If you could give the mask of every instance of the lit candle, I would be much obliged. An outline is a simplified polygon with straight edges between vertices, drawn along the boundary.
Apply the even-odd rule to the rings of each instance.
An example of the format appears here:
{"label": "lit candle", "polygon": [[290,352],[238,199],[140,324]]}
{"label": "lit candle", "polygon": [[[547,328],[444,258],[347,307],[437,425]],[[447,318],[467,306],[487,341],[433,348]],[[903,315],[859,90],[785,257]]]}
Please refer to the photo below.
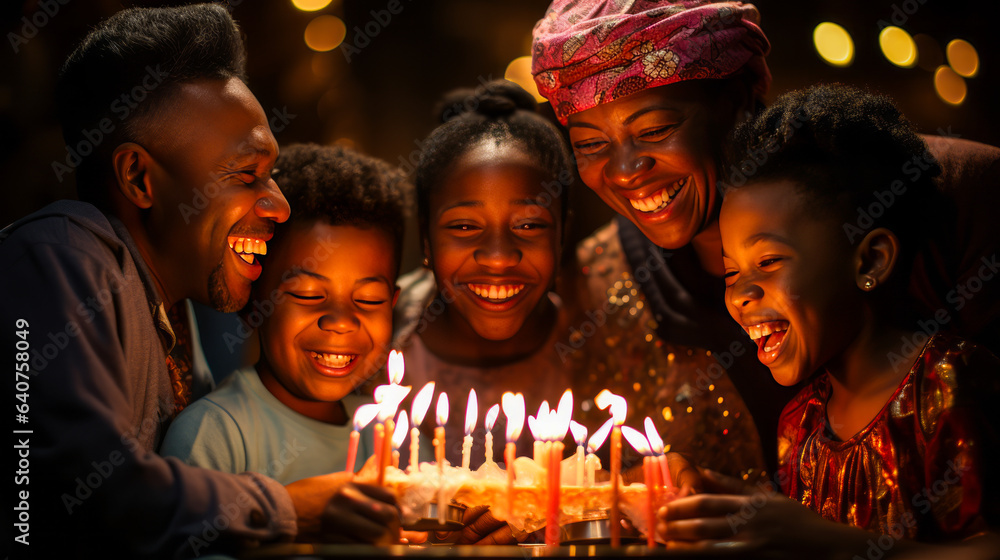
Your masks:
{"label": "lit candle", "polygon": [[409,394],[411,387],[404,387],[399,385],[404,375],[404,361],[401,353],[394,350],[389,353],[387,368],[389,384],[376,387],[374,393],[374,399],[379,405],[378,420],[382,427],[376,426],[375,431],[375,445],[378,468],[377,484],[384,485],[385,468],[391,462],[392,454],[391,440],[394,430],[394,424],[392,419],[403,399]]}
{"label": "lit candle", "polygon": [[392,445],[392,463],[394,467],[398,468],[399,464],[399,450],[407,435],[409,428],[407,412],[404,410],[399,413],[398,421],[393,432],[391,441]]}
{"label": "lit candle", "polygon": [[494,404],[488,411],[485,420],[486,435],[485,438],[485,463],[490,464],[495,464],[493,453],[493,439],[492,430],[499,414],[500,408],[500,404]]}
{"label": "lit candle", "polygon": [[509,520],[513,514],[513,489],[515,477],[514,466],[516,455],[516,442],[520,436],[523,427],[525,414],[525,407],[523,394],[506,392],[502,396],[501,402],[503,410],[507,420],[505,433],[506,441],[504,456],[507,478],[507,501],[505,518]]}
{"label": "lit candle", "polygon": [[548,450],[549,490],[549,504],[545,537],[547,545],[558,545],[560,541],[560,525],[561,463],[564,446],[563,441],[570,426],[573,403],[572,390],[566,390],[561,398],[556,410],[550,413],[547,425],[548,432],[547,437],[551,439],[551,445]]}
{"label": "lit candle", "polygon": [[439,475],[438,508],[438,520],[440,525],[444,525],[446,520],[446,506],[444,499],[445,429],[444,427],[447,422],[449,413],[449,401],[446,393],[442,392],[439,396],[437,404],[436,415],[437,425],[434,438],[435,456],[438,465]]}
{"label": "lit candle", "polygon": [[587,447],[588,455],[586,459],[586,463],[587,477],[586,486],[590,487],[595,484],[596,469],[599,462],[595,454],[597,450],[601,447],[607,438],[613,426],[613,419],[610,419],[590,437]]}
{"label": "lit candle", "polygon": [[540,467],[545,468],[544,456],[544,444],[545,438],[543,434],[545,429],[543,425],[550,412],[548,402],[543,400],[539,407],[537,414],[533,417],[529,416],[527,420],[530,431],[534,440],[533,451],[533,459]]}
{"label": "lit candle", "polygon": [[570,429],[577,446],[575,457],[575,486],[584,486],[585,449],[588,432],[585,426],[575,421],[571,421],[570,425]]}
{"label": "lit candle", "polygon": [[615,547],[620,546],[620,534],[621,530],[619,501],[620,489],[621,455],[621,428],[627,414],[627,403],[623,397],[616,395],[605,389],[600,392],[594,400],[600,409],[608,408],[612,415],[614,422],[611,433],[610,465],[611,469],[611,504],[610,521],[611,545]]}
{"label": "lit candle", "polygon": [[349,472],[355,472],[355,467],[358,447],[360,436],[360,431],[370,423],[376,416],[378,412],[379,406],[375,404],[368,404],[360,406],[356,410],[353,419],[353,429],[349,438],[349,445],[345,470]]}
{"label": "lit candle", "polygon": [[650,443],[651,451],[655,457],[656,465],[659,467],[665,491],[670,492],[674,492],[674,488],[664,450],[664,443],[660,437],[651,418],[647,416],[644,423],[646,435]]}
{"label": "lit candle", "polygon": [[642,433],[630,427],[626,426],[622,428],[622,433],[625,438],[643,457],[643,473],[647,498],[645,513],[647,525],[647,546],[651,548],[655,546],[654,533],[656,523],[654,514],[655,492],[655,466],[650,455],[651,449],[647,439]]}
{"label": "lit candle", "polygon": [[471,460],[472,436],[478,417],[478,401],[474,387],[470,391],[467,403],[466,419],[465,419],[463,444],[462,449],[462,469],[469,469]]}
{"label": "lit candle", "polygon": [[411,415],[413,422],[413,427],[411,428],[410,455],[410,469],[411,473],[417,473],[419,466],[419,427],[422,423],[426,413],[430,405],[435,387],[435,381],[430,381],[416,394],[411,407]]}

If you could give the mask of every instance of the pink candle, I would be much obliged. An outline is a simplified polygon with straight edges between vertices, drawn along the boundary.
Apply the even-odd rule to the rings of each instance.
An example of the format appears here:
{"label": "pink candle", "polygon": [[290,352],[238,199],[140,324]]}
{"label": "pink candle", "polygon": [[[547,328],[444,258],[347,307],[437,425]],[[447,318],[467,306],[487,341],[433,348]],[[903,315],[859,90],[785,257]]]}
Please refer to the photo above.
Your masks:
{"label": "pink candle", "polygon": [[644,481],[647,487],[646,519],[647,525],[647,546],[651,548],[655,547],[654,535],[656,523],[654,512],[655,492],[655,467],[651,457],[646,456],[643,459],[643,465]]}
{"label": "pink candle", "polygon": [[349,472],[355,472],[355,468],[358,444],[360,439],[360,433],[354,429],[349,436],[349,444],[345,470]]}
{"label": "pink candle", "polygon": [[669,492],[673,492],[674,488],[669,470],[668,463],[664,454],[665,447],[663,441],[660,437],[651,418],[647,416],[644,421],[645,432],[649,442],[652,454],[656,457],[656,462],[661,472],[662,479],[665,490]]}

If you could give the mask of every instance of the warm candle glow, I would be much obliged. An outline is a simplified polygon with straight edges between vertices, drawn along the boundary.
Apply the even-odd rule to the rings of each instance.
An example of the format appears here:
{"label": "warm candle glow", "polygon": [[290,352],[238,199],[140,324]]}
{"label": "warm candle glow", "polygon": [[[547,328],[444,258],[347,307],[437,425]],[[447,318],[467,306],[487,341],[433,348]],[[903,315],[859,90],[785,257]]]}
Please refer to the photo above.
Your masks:
{"label": "warm candle glow", "polygon": [[403,399],[409,394],[411,387],[392,384],[388,385],[381,385],[375,388],[374,395],[374,400],[381,406],[377,415],[379,422],[384,422],[388,419],[393,417]]}
{"label": "warm candle glow", "polygon": [[562,441],[565,437],[570,427],[573,405],[573,398],[572,391],[567,389],[561,398],[555,412],[552,439],[554,441]]}
{"label": "warm candle glow", "polygon": [[487,432],[491,432],[499,415],[500,409],[500,405],[494,404],[488,411],[485,418],[485,427]]}
{"label": "warm candle glow", "polygon": [[411,408],[411,415],[414,425],[418,426],[422,423],[431,403],[436,382],[432,381],[426,384],[417,394],[414,399]]}
{"label": "warm candle glow", "polygon": [[595,453],[604,443],[610,433],[613,426],[613,419],[609,419],[591,436],[587,446],[588,453]]}
{"label": "warm candle glow", "polygon": [[664,443],[662,439],[659,435],[651,418],[647,416],[644,421],[644,425],[647,439],[648,439],[652,453],[656,455],[660,455],[664,453]]}
{"label": "warm candle glow", "polygon": [[651,455],[650,446],[645,436],[640,432],[628,426],[621,427],[622,434],[625,438],[641,455],[647,456]]}
{"label": "warm candle glow", "polygon": [[517,441],[523,429],[525,413],[524,396],[520,393],[515,394],[507,392],[502,395],[502,408],[507,419],[506,432],[506,442],[512,443]]}
{"label": "warm candle glow", "polygon": [[527,421],[528,426],[533,438],[536,442],[542,441],[544,435],[541,430],[541,423],[536,420],[536,417],[532,416],[528,416]]}
{"label": "warm candle glow", "polygon": [[380,407],[376,404],[365,404],[356,409],[353,419],[353,430],[360,432],[365,427],[377,416]]}
{"label": "warm candle glow", "polygon": [[604,388],[595,398],[595,402],[600,409],[605,409],[610,407],[610,412],[616,426],[623,426],[627,415],[627,402],[625,398],[615,394]]}
{"label": "warm candle glow", "polygon": [[447,423],[449,415],[449,401],[446,393],[442,392],[439,396],[436,409],[436,418],[437,426],[442,427]]}
{"label": "warm candle glow", "polygon": [[587,428],[581,424],[575,421],[570,421],[570,430],[573,436],[574,441],[576,442],[578,446],[585,446],[587,438],[588,432]]}
{"label": "warm candle glow", "polygon": [[471,435],[475,428],[478,418],[478,402],[476,393],[474,388],[470,390],[467,406],[465,424],[464,428],[466,437],[467,436]]}
{"label": "warm candle glow", "polygon": [[399,413],[398,421],[395,426],[392,436],[392,445],[394,450],[398,450],[402,445],[406,437],[409,430],[409,425],[407,412],[404,410]]}
{"label": "warm candle glow", "polygon": [[388,358],[387,371],[390,384],[401,384],[404,374],[405,367],[402,353],[395,350],[391,350]]}

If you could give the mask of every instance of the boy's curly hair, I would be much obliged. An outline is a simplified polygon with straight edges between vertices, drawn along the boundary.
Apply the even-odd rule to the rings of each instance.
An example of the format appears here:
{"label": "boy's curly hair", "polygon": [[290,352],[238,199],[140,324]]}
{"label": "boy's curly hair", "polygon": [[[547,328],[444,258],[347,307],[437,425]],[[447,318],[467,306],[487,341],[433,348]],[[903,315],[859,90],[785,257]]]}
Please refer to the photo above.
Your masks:
{"label": "boy's curly hair", "polygon": [[397,268],[400,263],[406,214],[412,189],[406,175],[399,169],[379,159],[359,153],[343,146],[324,146],[316,144],[294,144],[281,148],[275,167],[274,178],[291,207],[291,214],[288,221],[277,226],[279,230],[292,224],[313,221],[323,221],[333,225],[347,225],[378,228],[390,234],[395,246]]}

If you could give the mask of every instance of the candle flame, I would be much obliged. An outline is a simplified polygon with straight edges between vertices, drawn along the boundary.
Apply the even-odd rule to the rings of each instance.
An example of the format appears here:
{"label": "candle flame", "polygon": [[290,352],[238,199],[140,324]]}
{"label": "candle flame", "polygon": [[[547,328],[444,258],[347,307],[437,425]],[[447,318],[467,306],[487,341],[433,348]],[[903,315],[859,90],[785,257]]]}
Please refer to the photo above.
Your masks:
{"label": "candle flame", "polygon": [[494,404],[488,411],[485,418],[485,427],[488,432],[491,432],[494,426],[495,422],[499,415],[500,409],[500,404]]}
{"label": "candle flame", "polygon": [[436,418],[438,427],[443,426],[447,423],[449,415],[449,403],[447,394],[443,392],[439,394],[436,411]]}
{"label": "candle flame", "polygon": [[390,384],[400,384],[404,375],[404,361],[402,353],[395,350],[391,350],[388,358],[387,371]]}
{"label": "candle flame", "polygon": [[570,426],[573,406],[573,395],[571,390],[567,389],[562,396],[558,404],[554,420],[553,431],[553,441],[561,441],[565,438]]}
{"label": "candle flame", "polygon": [[467,406],[465,424],[465,435],[467,436],[471,435],[474,430],[478,419],[478,399],[474,388],[470,390]]}
{"label": "candle flame", "polygon": [[365,404],[356,409],[353,419],[353,427],[354,431],[360,431],[370,423],[378,414],[380,406],[376,404]]}
{"label": "candle flame", "polygon": [[590,453],[595,453],[603,444],[607,438],[614,424],[613,419],[608,419],[591,437],[587,446],[587,451]]}
{"label": "candle flame", "polygon": [[411,387],[391,384],[389,385],[381,385],[375,388],[374,395],[375,401],[381,406],[378,415],[378,419],[381,423],[394,416],[402,400],[409,394]]}
{"label": "candle flame", "polygon": [[435,381],[430,381],[418,392],[413,401],[411,408],[411,414],[414,426],[418,426],[422,423],[431,403],[435,386]]}
{"label": "candle flame", "polygon": [[622,434],[629,443],[642,455],[650,455],[651,453],[649,444],[645,436],[640,432],[628,426],[621,427]]}
{"label": "candle flame", "polygon": [[506,391],[502,396],[502,408],[507,419],[506,432],[506,441],[509,443],[516,442],[520,436],[523,428],[525,413],[525,404],[523,395],[520,393],[515,394]]}
{"label": "candle flame", "polygon": [[409,425],[407,413],[404,409],[399,414],[398,420],[395,425],[394,431],[392,435],[392,445],[394,450],[400,448],[409,431]]}
{"label": "candle flame", "polygon": [[544,435],[541,431],[541,428],[539,423],[534,416],[529,415],[527,419],[527,423],[531,434],[534,440],[538,440],[543,439]]}
{"label": "candle flame", "polygon": [[573,435],[573,437],[578,446],[582,446],[586,445],[588,431],[586,427],[579,423],[571,420],[570,425],[570,429]]}
{"label": "candle flame", "polygon": [[610,408],[610,412],[616,426],[623,426],[627,413],[627,402],[624,397],[615,394],[604,388],[595,398],[595,402],[600,409]]}
{"label": "candle flame", "polygon": [[651,418],[647,416],[645,419],[644,424],[646,435],[651,447],[651,452],[655,455],[662,455],[664,452],[664,443],[662,439],[659,435]]}

